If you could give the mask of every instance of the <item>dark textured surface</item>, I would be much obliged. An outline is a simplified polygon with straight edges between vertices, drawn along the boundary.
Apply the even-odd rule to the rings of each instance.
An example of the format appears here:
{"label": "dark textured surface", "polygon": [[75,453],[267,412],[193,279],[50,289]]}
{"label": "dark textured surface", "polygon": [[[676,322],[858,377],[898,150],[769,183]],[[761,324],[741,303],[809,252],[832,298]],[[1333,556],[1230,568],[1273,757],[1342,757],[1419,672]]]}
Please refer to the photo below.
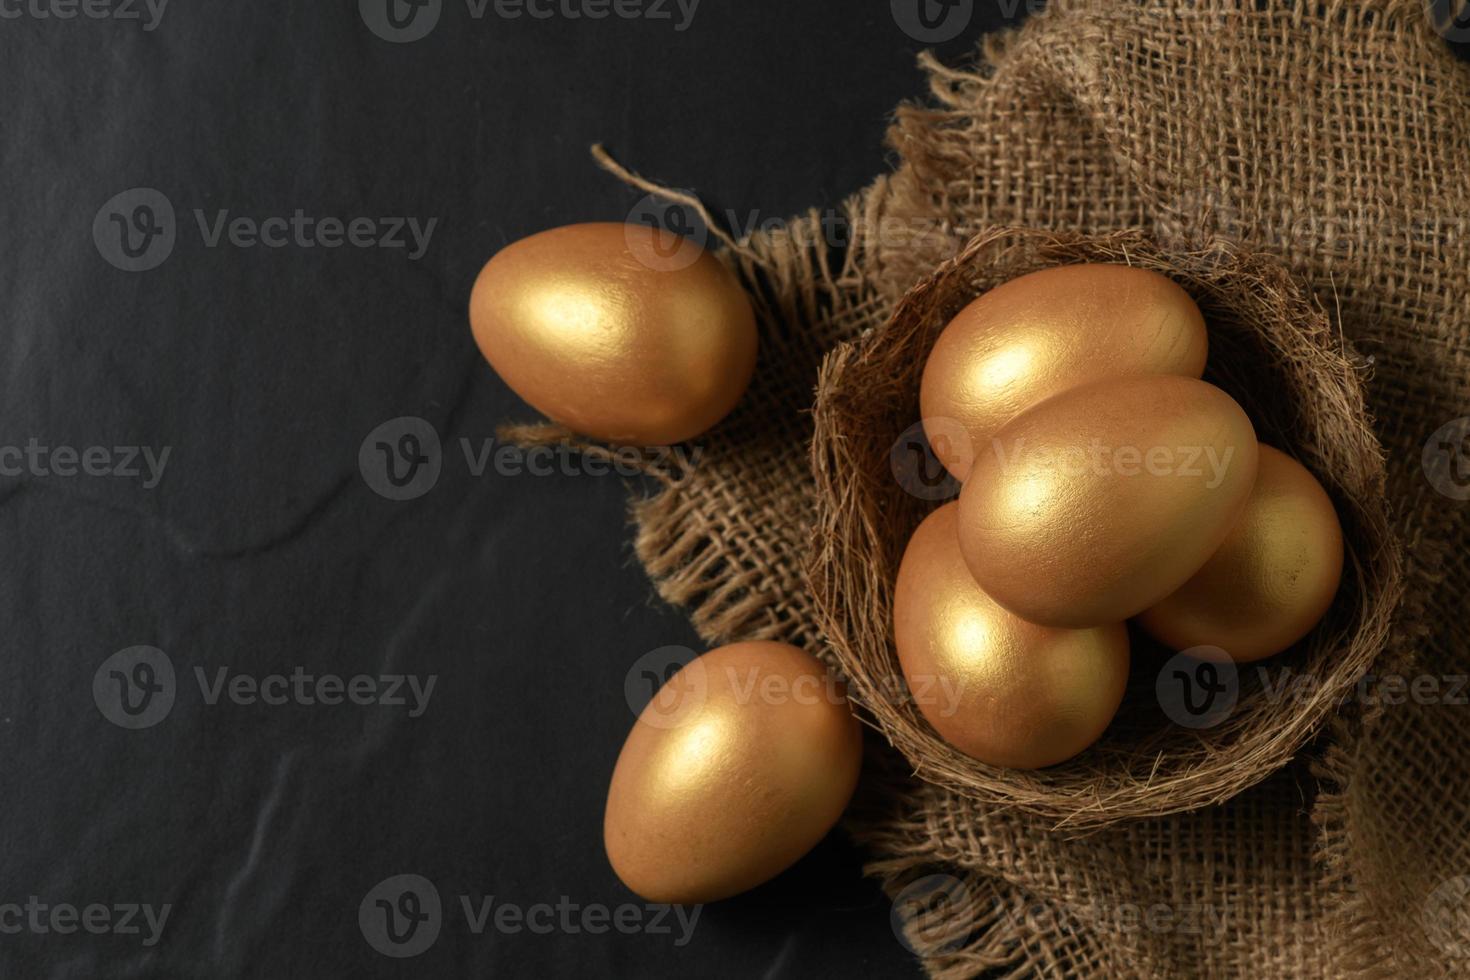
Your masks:
{"label": "dark textured surface", "polygon": [[[107,447],[169,449],[161,478],[67,474],[67,458],[0,456],[0,629],[5,655],[0,697],[0,903],[172,907],[156,946],[140,934],[59,933],[68,920],[0,910],[0,977],[893,976],[916,970],[889,927],[889,903],[859,875],[859,856],[837,838],[756,894],[703,910],[688,942],[664,933],[568,930],[473,933],[459,901],[613,907],[637,902],[608,871],[599,840],[605,783],[632,715],[623,695],[627,670],[650,649],[696,641],[680,613],[659,603],[628,552],[623,481],[611,476],[472,475],[459,440],[479,446],[501,421],[531,417],[475,353],[464,316],[469,287],[482,261],[512,239],[566,221],[621,219],[639,196],[593,168],[585,147],[597,139],[645,175],[693,187],[744,222],[837,202],[882,170],[885,117],[896,101],[922,92],[913,40],[885,6],[701,3],[687,31],[668,21],[471,18],[462,0],[447,0],[435,31],[413,44],[389,44],[370,33],[352,0],[296,4],[171,3],[152,31],[136,20],[38,17],[34,5],[6,4],[0,42],[0,447]],[[205,674],[436,675],[436,686],[420,718],[397,706],[208,702],[195,673]],[[289,217],[438,219],[422,258],[403,248],[209,245],[196,219]],[[437,942],[415,959],[375,953],[358,927],[358,907],[378,881],[409,872],[433,881],[446,908]],[[374,428],[401,415],[426,418],[443,438],[442,476],[427,494],[399,503],[376,494],[358,468],[359,447]],[[156,187],[176,210],[176,244],[157,269],[127,273],[104,260],[91,229],[106,201],[134,187]],[[112,653],[138,644],[164,650],[176,674],[174,706],[156,726],[129,731],[104,716]],[[998,12],[987,10],[940,54],[957,56]]]}

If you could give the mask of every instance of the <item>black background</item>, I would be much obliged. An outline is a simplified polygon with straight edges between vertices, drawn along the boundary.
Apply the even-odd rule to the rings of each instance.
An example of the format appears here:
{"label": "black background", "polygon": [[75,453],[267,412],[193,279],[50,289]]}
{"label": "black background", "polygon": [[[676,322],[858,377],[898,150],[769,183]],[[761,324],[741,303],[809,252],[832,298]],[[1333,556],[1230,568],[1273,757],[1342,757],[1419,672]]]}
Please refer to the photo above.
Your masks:
{"label": "black background", "polygon": [[[681,613],[660,603],[630,554],[625,482],[614,476],[472,476],[458,445],[490,438],[499,422],[532,418],[474,351],[465,316],[470,285],[484,259],[515,238],[565,222],[622,219],[640,196],[593,167],[586,148],[600,139],[627,165],[759,221],[841,201],[886,167],[882,136],[893,105],[923,93],[917,50],[885,4],[704,1],[682,33],[670,21],[470,18],[462,0],[447,0],[436,30],[418,42],[392,45],[368,31],[355,2],[237,3],[173,0],[152,32],[136,21],[40,18],[10,0],[0,24],[0,318],[0,446],[170,448],[162,480],[27,472],[0,478],[0,641],[5,644],[0,702],[0,902],[172,904],[160,943],[144,949],[141,935],[0,934],[0,977],[837,976],[917,973],[855,851],[835,836],[789,873],[747,896],[704,909],[686,946],[663,934],[470,934],[456,897],[520,904],[638,902],[611,875],[601,849],[606,780],[633,716],[622,693],[628,667],[655,647],[699,644]],[[291,673],[438,675],[422,718],[393,707],[205,703],[193,672]],[[206,246],[193,214],[289,218],[299,208],[308,216],[438,218],[426,255],[411,261],[404,249]],[[378,881],[406,872],[431,879],[447,907],[440,939],[417,959],[391,959],[370,949],[357,924],[358,905]],[[359,471],[358,448],[372,429],[401,415],[426,418],[443,437],[443,475],[427,495],[401,503],[376,495]],[[108,722],[92,697],[93,675],[112,653],[137,644],[165,650],[178,675],[176,704],[157,726],[131,732]],[[116,193],[155,187],[176,209],[177,243],[158,269],[121,272],[94,245],[93,218]],[[957,61],[1002,14],[987,8],[939,54]]]}
{"label": "black background", "polygon": [[[601,140],[625,163],[750,221],[838,203],[886,167],[882,137],[891,108],[925,89],[913,57],[924,46],[899,28],[887,4],[704,0],[684,32],[669,21],[469,18],[463,0],[447,0],[435,31],[416,43],[390,44],[367,29],[355,1],[242,3],[173,0],[152,32],[129,20],[0,18],[0,447],[169,447],[170,459],[155,489],[129,477],[0,476],[0,745],[0,903],[171,904],[161,943],[144,949],[139,935],[0,934],[0,977],[903,976],[918,970],[890,927],[888,901],[859,872],[860,856],[836,835],[769,886],[703,910],[687,945],[666,934],[471,933],[457,897],[519,905],[639,903],[611,875],[601,849],[605,783],[633,716],[623,693],[629,667],[656,647],[699,644],[683,615],[659,602],[630,553],[625,482],[614,476],[473,476],[458,441],[480,447],[500,422],[533,418],[474,351],[465,317],[469,288],[484,259],[516,238],[564,222],[623,219],[640,196],[594,168],[586,147]],[[395,707],[205,703],[194,669],[252,674],[436,674],[438,686],[421,718]],[[404,249],[206,246],[192,214],[288,218],[298,209],[311,216],[438,219],[426,255],[411,261]],[[413,960],[375,953],[358,928],[358,906],[380,880],[409,872],[433,881],[447,910],[437,943]],[[403,415],[426,418],[443,438],[443,474],[424,496],[397,503],[374,492],[358,467],[359,446],[374,428]],[[177,673],[177,702],[159,725],[132,732],[110,723],[92,696],[93,676],[112,653],[138,644],[165,650]],[[93,218],[116,193],[156,187],[176,209],[178,242],[159,268],[134,274],[111,266],[93,240]],[[967,57],[981,31],[1025,13],[1020,4],[979,5],[967,32],[936,49],[949,62]]]}

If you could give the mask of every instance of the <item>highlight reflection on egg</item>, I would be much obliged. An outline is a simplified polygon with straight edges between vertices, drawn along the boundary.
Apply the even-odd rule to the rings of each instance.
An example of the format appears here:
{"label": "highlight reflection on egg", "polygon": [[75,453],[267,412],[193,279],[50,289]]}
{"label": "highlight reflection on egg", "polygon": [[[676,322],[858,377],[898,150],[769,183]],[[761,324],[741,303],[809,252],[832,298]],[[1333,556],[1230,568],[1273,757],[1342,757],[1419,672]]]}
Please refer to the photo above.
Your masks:
{"label": "highlight reflection on egg", "polygon": [[1222,649],[1236,662],[1251,662],[1279,653],[1305,636],[1326,613],[1340,585],[1344,554],[1342,530],[1329,496],[1307,469],[1281,451],[1262,444],[1257,478],[1246,507],[1225,541],[1204,566],[1178,590],[1138,617],[1139,624],[1157,639],[1179,651],[1205,645]]}
{"label": "highlight reflection on egg", "polygon": [[999,606],[976,585],[958,549],[958,503],[947,504],[930,514],[915,531],[906,548],[897,578],[894,605],[895,645],[909,689],[922,714],[942,738],[961,751],[990,765],[1033,769],[1061,763],[1097,741],[1121,704],[1129,670],[1129,639],[1122,622],[1078,631],[1030,624]]}
{"label": "highlight reflection on egg", "polygon": [[552,419],[586,436],[632,445],[664,445],[689,439],[712,427],[735,406],[750,381],[756,361],[757,339],[753,308],[734,276],[709,253],[698,251],[691,260],[665,264],[656,260],[676,236],[638,224],[590,223],[555,228],[515,242],[494,256],[481,271],[470,298],[470,318],[476,342],[491,365],[519,396]]}
{"label": "highlight reflection on egg", "polygon": [[[973,453],[981,453],[1002,426],[1036,403],[1071,387],[1110,377],[1152,373],[1199,377],[1205,365],[1208,342],[1202,314],[1187,292],[1171,280],[1155,272],[1114,264],[1079,264],[1046,269],[1016,278],[989,290],[962,309],[943,330],[926,363],[921,382],[920,405],[924,420],[953,420],[968,432]],[[931,431],[931,441],[941,462],[961,481],[969,475],[970,455],[946,448],[955,442]]]}
{"label": "highlight reflection on egg", "polygon": [[1243,509],[1255,480],[1258,453],[1254,430],[1244,410],[1220,389],[1196,379],[1156,374],[1100,381],[1065,391],[1037,405],[1002,428],[987,451],[979,454],[959,498],[959,541],[965,560],[980,587],[1007,609],[1038,625],[1078,628],[1115,623],[1140,613],[1181,587],[1221,545]]}
{"label": "highlight reflection on egg", "polygon": [[772,878],[810,850],[838,820],[856,786],[861,758],[861,735],[841,691],[816,658],[788,644],[748,641],[717,648],[692,661],[670,679],[642,713],[623,746],[610,785],[604,820],[605,848],[615,872],[628,887],[650,902],[699,903],[727,898]]}

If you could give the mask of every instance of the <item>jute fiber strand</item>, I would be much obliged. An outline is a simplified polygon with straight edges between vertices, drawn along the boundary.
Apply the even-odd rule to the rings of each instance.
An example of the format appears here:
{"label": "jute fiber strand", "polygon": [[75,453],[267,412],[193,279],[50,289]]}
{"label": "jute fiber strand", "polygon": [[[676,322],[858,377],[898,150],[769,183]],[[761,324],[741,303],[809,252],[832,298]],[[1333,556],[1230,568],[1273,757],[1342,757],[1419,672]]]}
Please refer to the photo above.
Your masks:
{"label": "jute fiber strand", "polygon": [[[709,642],[778,637],[808,647],[848,674],[871,731],[867,771],[848,823],[908,924],[906,935],[932,976],[1238,977],[1470,976],[1470,709],[1453,679],[1470,672],[1470,506],[1428,476],[1422,460],[1437,431],[1470,411],[1470,71],[1453,58],[1419,1],[1287,6],[1268,2],[1055,0],[1017,31],[989,40],[975,64],[946,68],[929,59],[930,92],[898,110],[889,138],[900,164],[846,206],[855,234],[846,249],[827,248],[816,213],[725,249],[756,299],[764,343],[756,383],[734,417],[704,439],[701,462],[633,505],[637,553],[666,599],[684,605]],[[1348,585],[1321,632],[1277,666],[1309,681],[1273,701],[1242,677],[1242,707],[1216,730],[1167,729],[1135,682],[1119,724],[1092,753],[1057,774],[988,774],[945,751],[880,683],[888,609],[862,603],[889,588],[882,560],[925,505],[901,494],[873,452],[914,417],[916,366],[890,355],[921,348],[946,304],[1014,270],[1086,257],[1137,261],[1175,276],[1224,325],[1212,339],[1211,377],[1245,399],[1267,437],[1303,460],[1332,491],[1350,539]],[[1362,679],[1393,673],[1444,679],[1438,697],[1384,699]],[[520,431],[524,439],[559,438],[546,429]]]}

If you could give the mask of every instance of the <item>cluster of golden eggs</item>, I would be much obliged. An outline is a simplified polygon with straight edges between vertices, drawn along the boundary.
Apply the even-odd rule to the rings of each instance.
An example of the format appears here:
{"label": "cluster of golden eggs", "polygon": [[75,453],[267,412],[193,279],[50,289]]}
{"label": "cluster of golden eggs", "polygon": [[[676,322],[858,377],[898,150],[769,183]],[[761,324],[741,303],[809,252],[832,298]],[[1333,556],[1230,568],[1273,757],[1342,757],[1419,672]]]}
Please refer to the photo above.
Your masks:
{"label": "cluster of golden eggs", "polygon": [[[1247,414],[1227,394],[1200,380],[1208,353],[1204,319],[1185,291],[1164,276],[1120,265],[1077,265],[1039,272],[991,289],[959,313],[941,334],[925,366],[920,395],[926,430],[939,423],[965,438],[932,441],[942,463],[963,485],[958,501],[937,508],[915,531],[902,560],[895,589],[894,642],[911,691],[945,690],[944,702],[914,697],[938,735],[981,762],[1037,769],[1069,759],[1099,738],[1119,708],[1130,665],[1128,619],[1174,649],[1221,648],[1237,662],[1267,657],[1297,642],[1321,618],[1336,592],[1342,564],[1341,531],[1327,494],[1299,463],[1258,442]],[[641,711],[614,767],[604,818],[604,842],[612,868],[627,886],[651,902],[694,903],[724,899],[773,878],[814,846],[838,820],[857,785],[863,739],[840,686],[813,655],[781,642],[748,642],[713,649],[674,672]],[[585,436],[626,445],[665,445],[699,436],[735,408],[756,370],[757,334],[753,309],[735,277],[714,257],[661,230],[631,224],[581,224],[544,231],[504,248],[481,270],[470,300],[470,322],[480,351],[514,392],[557,423]],[[671,264],[660,259],[676,251],[694,258]]]}
{"label": "cluster of golden eggs", "polygon": [[[666,680],[640,713],[614,767],[604,818],[604,843],[611,865],[624,884],[650,902],[701,903],[730,897],[776,876],[817,844],[840,818],[858,782],[862,735],[840,686],[813,655],[781,642],[746,642],[720,647],[695,658]],[[470,297],[470,323],[480,351],[512,390],[537,410],[576,433],[622,445],[661,446],[697,437],[725,417],[740,400],[756,368],[757,338],[754,310],[733,274],[692,242],[643,225],[598,223],[560,227],[517,241],[496,254],[481,271]]]}
{"label": "cluster of golden eggs", "polygon": [[1280,653],[1306,636],[1327,611],[1338,589],[1343,565],[1342,531],[1329,496],[1306,468],[1281,451],[1258,443],[1250,417],[1228,394],[1202,380],[1208,347],[1205,319],[1187,292],[1164,275],[1124,265],[1080,264],[1042,270],[1004,283],[969,303],[944,327],[926,363],[920,385],[921,412],[934,454],[961,484],[958,500],[939,507],[920,524],[903,552],[894,593],[894,641],[911,691],[945,691],[945,698],[915,696],[916,705],[940,737],[963,753],[992,766],[1038,770],[1071,759],[1099,739],[1121,705],[1130,667],[1129,620],[1170,649],[1206,659],[1252,662]]}

